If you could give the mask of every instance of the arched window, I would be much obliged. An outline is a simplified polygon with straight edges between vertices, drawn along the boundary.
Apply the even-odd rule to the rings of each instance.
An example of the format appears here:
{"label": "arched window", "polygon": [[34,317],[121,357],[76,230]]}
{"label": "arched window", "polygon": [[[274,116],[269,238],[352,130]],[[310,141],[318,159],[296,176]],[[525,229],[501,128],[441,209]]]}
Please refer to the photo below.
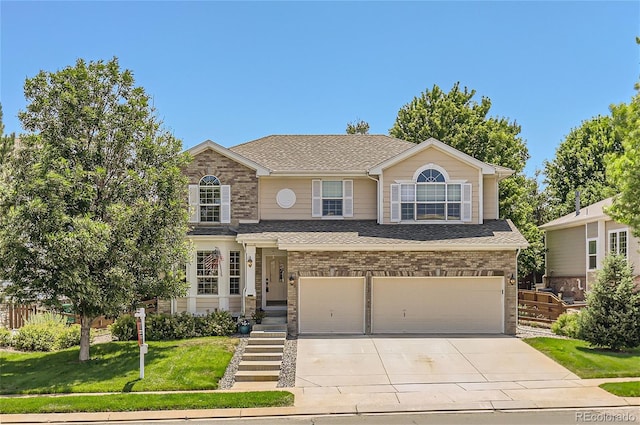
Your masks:
{"label": "arched window", "polygon": [[205,222],[220,222],[221,196],[221,185],[219,180],[216,176],[208,175],[203,177],[202,177],[199,183],[199,187],[200,221]]}
{"label": "arched window", "polygon": [[463,221],[462,215],[463,197],[462,184],[449,182],[447,171],[434,164],[429,164],[417,170],[414,176],[414,183],[399,184],[399,210],[396,216],[405,221]]}
{"label": "arched window", "polygon": [[439,182],[444,183],[445,179],[444,175],[439,171],[432,168],[430,168],[423,171],[419,174],[417,178],[417,182],[422,183],[426,182],[431,183]]}

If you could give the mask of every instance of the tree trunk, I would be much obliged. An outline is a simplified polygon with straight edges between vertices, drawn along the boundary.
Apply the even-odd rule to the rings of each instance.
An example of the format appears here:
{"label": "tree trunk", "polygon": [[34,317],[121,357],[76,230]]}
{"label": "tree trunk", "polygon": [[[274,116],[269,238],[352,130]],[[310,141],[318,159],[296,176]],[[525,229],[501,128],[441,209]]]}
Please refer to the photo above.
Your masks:
{"label": "tree trunk", "polygon": [[83,362],[90,359],[90,326],[93,318],[89,317],[85,315],[80,316],[81,325],[80,348],[79,361]]}

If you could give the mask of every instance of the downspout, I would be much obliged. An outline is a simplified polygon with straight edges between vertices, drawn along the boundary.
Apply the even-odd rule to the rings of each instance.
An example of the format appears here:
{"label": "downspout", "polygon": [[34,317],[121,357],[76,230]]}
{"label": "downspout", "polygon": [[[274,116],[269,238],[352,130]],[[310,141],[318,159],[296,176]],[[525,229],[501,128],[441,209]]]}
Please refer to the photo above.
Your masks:
{"label": "downspout", "polygon": [[381,197],[381,193],[380,180],[376,178],[371,177],[371,176],[367,171],[367,177],[372,180],[376,182],[377,185],[376,190],[376,197],[377,223],[380,224],[382,223],[381,214],[382,214],[382,210],[380,206]]}

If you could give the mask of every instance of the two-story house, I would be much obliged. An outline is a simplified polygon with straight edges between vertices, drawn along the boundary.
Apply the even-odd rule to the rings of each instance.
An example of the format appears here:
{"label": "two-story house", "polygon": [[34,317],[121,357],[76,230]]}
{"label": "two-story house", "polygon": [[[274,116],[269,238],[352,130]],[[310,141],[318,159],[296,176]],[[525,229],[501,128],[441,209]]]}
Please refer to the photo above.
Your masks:
{"label": "two-story house", "polygon": [[187,235],[194,247],[192,260],[187,266],[188,296],[171,301],[171,311],[198,313],[220,309],[248,315],[257,308],[287,311],[289,334],[318,333],[515,333],[517,253],[528,244],[511,222],[498,219],[498,182],[512,174],[511,170],[482,162],[432,138],[418,145],[383,135],[272,135],[227,149],[208,140],[188,150],[194,158],[188,169],[191,231]]}

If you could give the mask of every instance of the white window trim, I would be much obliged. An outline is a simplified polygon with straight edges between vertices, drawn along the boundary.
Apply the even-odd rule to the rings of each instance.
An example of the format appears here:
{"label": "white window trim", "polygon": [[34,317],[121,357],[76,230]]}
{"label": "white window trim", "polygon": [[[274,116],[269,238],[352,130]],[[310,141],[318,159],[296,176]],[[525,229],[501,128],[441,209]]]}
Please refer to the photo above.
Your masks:
{"label": "white window trim", "polygon": [[[240,296],[242,292],[242,252],[239,250],[230,250],[228,253],[228,273],[229,277],[228,282],[228,292],[229,296]],[[238,274],[232,274],[231,259],[233,253],[237,253],[238,265],[238,271],[237,269]],[[231,278],[238,278],[238,294],[231,294]]]}
{"label": "white window trim", "polygon": [[[596,237],[592,238],[587,238],[586,249],[586,267],[587,271],[592,271],[597,270],[599,269],[598,256],[598,239],[599,238]],[[589,246],[590,242],[595,242],[596,250],[595,254],[590,254],[589,251]],[[596,265],[594,269],[590,268],[590,264],[589,260],[591,256],[595,256],[596,261]]]}
{"label": "white window trim", "polygon": [[[447,223],[448,224],[457,224],[471,222],[473,214],[472,203],[472,184],[465,181],[458,180],[452,181],[446,181],[443,183],[419,183],[415,181],[396,180],[396,184],[390,185],[390,222],[396,222],[414,224],[420,223],[429,224]],[[450,220],[446,218],[443,220],[416,220],[417,206],[417,189],[418,185],[435,185],[440,184],[445,185],[445,204],[449,204],[448,197],[448,185],[459,185],[461,190],[460,211],[460,220]],[[412,185],[414,188],[413,204],[414,204],[414,219],[402,219],[402,212],[401,185]],[[466,220],[464,216],[465,204],[469,210],[469,215]],[[465,199],[465,189],[467,189],[469,194],[469,198]],[[423,167],[421,172],[428,168]],[[451,203],[458,203],[456,200]]]}
{"label": "white window trim", "polygon": [[620,229],[609,230],[607,234],[607,253],[612,254],[611,245],[611,234],[617,234],[617,242],[616,240],[617,248],[617,252],[614,254],[619,254],[620,239],[619,235],[621,232],[625,232],[627,236],[626,237],[626,249],[625,258],[629,258],[629,247],[630,243],[629,232],[628,228],[618,228]]}
{"label": "white window trim", "polygon": [[[349,218],[354,216],[354,182],[350,179],[312,179],[312,217],[325,219],[328,220],[339,220],[345,218]],[[331,182],[342,182],[342,215],[323,215],[323,200],[325,199],[322,195],[322,187],[324,181]],[[340,199],[338,198],[326,198],[329,199]]]}
{"label": "white window trim", "polygon": [[[222,265],[219,261],[217,267],[217,274],[213,275],[200,275],[198,269],[198,254],[207,252],[212,253],[214,249],[201,249],[196,251],[195,256],[195,290],[196,296],[201,297],[221,297],[221,282],[220,273]],[[199,278],[213,278],[217,279],[217,293],[199,293]]]}
{"label": "white window trim", "polygon": [[[200,184],[203,178],[209,176],[215,177],[220,183],[220,179],[216,176],[209,174],[204,176],[203,176],[197,184],[190,184],[188,188],[189,202],[189,223],[196,223],[219,224],[227,224],[231,222],[231,189],[230,185],[219,184],[220,192],[220,204],[201,204],[200,197]],[[221,209],[219,213],[220,217],[220,221],[201,221],[200,206],[217,206]]]}
{"label": "white window trim", "polygon": [[413,181],[415,183],[422,172],[427,170],[430,169],[434,169],[442,174],[444,178],[446,183],[450,182],[449,175],[445,169],[435,164],[431,163],[421,167],[414,173],[412,182]]}

